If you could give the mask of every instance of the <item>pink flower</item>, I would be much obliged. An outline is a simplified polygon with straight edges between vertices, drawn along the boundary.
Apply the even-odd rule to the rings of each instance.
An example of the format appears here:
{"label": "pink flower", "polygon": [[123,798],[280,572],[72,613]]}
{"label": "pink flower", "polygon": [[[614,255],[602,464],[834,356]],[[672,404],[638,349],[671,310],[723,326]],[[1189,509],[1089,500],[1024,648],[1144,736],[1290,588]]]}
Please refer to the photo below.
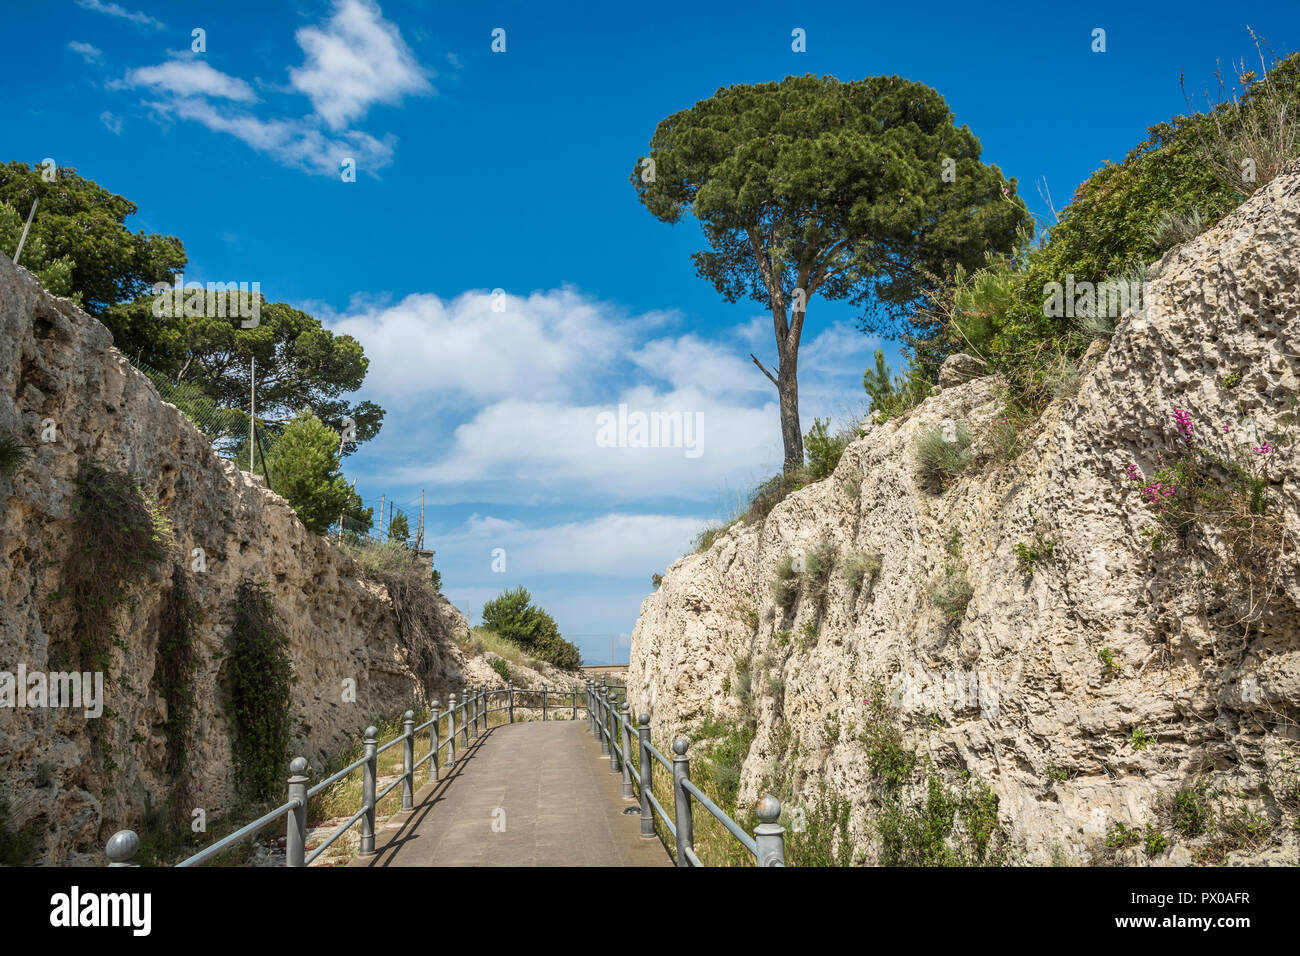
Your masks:
{"label": "pink flower", "polygon": [[1174,409],[1172,415],[1176,422],[1179,431],[1188,447],[1192,447],[1193,421],[1191,415],[1186,409]]}
{"label": "pink flower", "polygon": [[1270,443],[1266,442],[1262,445],[1253,448],[1254,453],[1261,455],[1269,454],[1272,451]]}

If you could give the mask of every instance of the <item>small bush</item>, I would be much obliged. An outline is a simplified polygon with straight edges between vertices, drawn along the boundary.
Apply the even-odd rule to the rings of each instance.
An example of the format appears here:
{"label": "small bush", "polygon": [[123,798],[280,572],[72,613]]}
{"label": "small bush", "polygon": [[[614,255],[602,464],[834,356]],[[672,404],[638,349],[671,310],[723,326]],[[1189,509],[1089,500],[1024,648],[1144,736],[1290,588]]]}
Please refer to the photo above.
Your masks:
{"label": "small bush", "polygon": [[923,482],[931,487],[940,489],[944,488],[964,472],[972,460],[970,449],[973,438],[968,425],[963,421],[958,421],[949,434],[942,425],[925,430],[918,436],[914,448],[918,471]]}
{"label": "small bush", "polygon": [[661,587],[663,579],[661,575],[657,573],[653,573],[651,577],[652,585],[656,590]]}
{"label": "small bush", "polygon": [[1139,727],[1133,729],[1131,737],[1131,742],[1134,750],[1141,751],[1147,749],[1151,744],[1155,742],[1155,738],[1144,729]]}
{"label": "small bush", "polygon": [[1144,848],[1148,857],[1154,857],[1165,851],[1170,846],[1168,838],[1150,823],[1145,830]]}
{"label": "small bush", "polygon": [[882,567],[882,560],[880,555],[876,553],[849,552],[844,555],[840,568],[840,575],[854,593],[859,590],[864,584],[869,585],[879,577]]}
{"label": "small bush", "polygon": [[801,469],[775,475],[756,486],[750,497],[749,506],[742,518],[748,524],[763,521],[773,509],[790,494],[806,486],[809,480],[808,475]]}
{"label": "small bush", "polygon": [[1115,822],[1108,830],[1104,840],[1104,845],[1112,849],[1123,849],[1140,845],[1143,839],[1141,831],[1135,827],[1130,827],[1121,822]]}
{"label": "small bush", "polygon": [[1098,657],[1103,667],[1103,677],[1107,678],[1117,676],[1121,673],[1121,668],[1119,664],[1115,659],[1113,650],[1107,647],[1098,651]]}
{"label": "small bush", "polygon": [[1026,577],[1032,576],[1040,562],[1045,563],[1051,559],[1054,553],[1055,543],[1036,532],[1031,542],[1018,542],[1013,548],[1017,561],[1017,567],[1020,573]]}
{"label": "small bush", "polygon": [[815,418],[813,427],[804,438],[806,461],[806,474],[809,481],[817,481],[830,476],[834,471],[844,451],[854,436],[854,430],[843,430],[833,435],[828,432],[830,421]]}
{"label": "small bush", "polygon": [[1173,827],[1185,838],[1195,838],[1207,832],[1213,817],[1213,809],[1207,787],[1203,783],[1177,790],[1170,803],[1170,817]]}
{"label": "small bush", "polygon": [[819,601],[824,598],[838,554],[838,548],[830,540],[824,540],[812,548],[807,554],[803,578],[807,595],[813,600]]}
{"label": "small bush", "polygon": [[491,667],[503,681],[510,682],[510,674],[508,665],[506,661],[499,657],[494,657],[490,663]]}
{"label": "small bush", "polygon": [[1161,213],[1151,228],[1151,241],[1154,246],[1166,250],[1182,244],[1198,236],[1209,228],[1210,218],[1199,208],[1195,208],[1182,212],[1167,210]]}
{"label": "small bush", "polygon": [[941,611],[949,624],[955,624],[963,618],[974,591],[973,586],[967,581],[964,569],[957,565],[948,565],[944,572],[931,581],[925,592],[927,598],[933,606]]}
{"label": "small bush", "polygon": [[226,704],[232,730],[232,751],[237,789],[251,800],[273,800],[281,794],[289,758],[291,686],[294,680],[287,638],[269,594],[264,588],[246,579],[239,584],[235,601],[235,623],[232,630],[229,663],[230,692]]}
{"label": "small bush", "polygon": [[576,646],[562,638],[553,617],[533,603],[527,590],[521,586],[504,592],[497,598],[484,604],[482,615],[483,626],[519,646],[534,657],[568,670],[576,669],[581,663],[581,656]]}
{"label": "small bush", "polygon": [[0,799],[0,866],[26,866],[33,862],[37,843],[41,828],[39,819],[33,818],[20,828],[14,829],[12,822],[10,806],[6,800]]}
{"label": "small bush", "polygon": [[20,442],[13,434],[6,430],[0,428],[0,474],[9,475],[15,474],[30,456],[30,448]]}

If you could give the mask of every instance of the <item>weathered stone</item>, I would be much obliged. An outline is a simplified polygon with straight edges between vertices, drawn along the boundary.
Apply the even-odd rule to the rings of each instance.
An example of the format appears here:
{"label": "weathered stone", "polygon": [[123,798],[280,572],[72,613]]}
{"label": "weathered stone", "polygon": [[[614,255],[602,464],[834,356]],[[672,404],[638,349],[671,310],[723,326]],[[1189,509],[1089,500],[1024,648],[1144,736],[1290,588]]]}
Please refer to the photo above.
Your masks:
{"label": "weathered stone", "polygon": [[989,374],[986,363],[982,360],[964,353],[956,353],[947,357],[942,364],[939,373],[939,385],[944,388],[952,387]]}
{"label": "weathered stone", "polygon": [[[748,660],[757,735],[743,766],[740,800],[752,804],[767,780],[790,779],[799,802],[812,801],[821,783],[852,800],[852,830],[872,861],[869,818],[877,786],[853,729],[863,728],[874,681],[900,680],[894,712],[906,740],[953,785],[963,769],[994,788],[1000,819],[1027,862],[1087,859],[1113,823],[1162,826],[1176,846],[1184,843],[1162,820],[1162,806],[1178,788],[1203,778],[1229,802],[1244,803],[1274,821],[1271,840],[1232,852],[1230,862],[1298,863],[1295,796],[1300,760],[1294,721],[1300,700],[1300,576],[1294,543],[1277,558],[1273,607],[1249,628],[1231,624],[1249,595],[1229,593],[1217,621],[1204,613],[1204,563],[1172,548],[1155,554],[1143,533],[1156,519],[1123,474],[1134,461],[1150,476],[1179,452],[1173,409],[1192,411],[1197,441],[1223,455],[1231,449],[1258,463],[1249,435],[1290,430],[1267,463],[1268,493],[1283,517],[1289,542],[1300,540],[1300,470],[1292,416],[1300,386],[1300,171],[1297,163],[1214,228],[1165,259],[1147,311],[1122,318],[1108,347],[1091,348],[1076,397],[1049,405],[1013,463],[985,458],[939,496],[922,489],[915,473],[914,444],[920,432],[950,418],[969,422],[979,455],[989,450],[990,426],[1002,417],[1000,379],[990,376],[950,387],[849,445],[834,476],[792,494],[760,525],[734,527],[705,552],[678,559],[644,603],[632,637],[629,679],[633,712],[648,709],[659,748],[706,717],[738,720],[745,705],[735,662]],[[836,571],[821,602],[801,597],[788,613],[772,597],[777,562],[826,539],[839,549],[880,555],[880,578],[856,590]],[[963,565],[974,596],[953,626],[926,599],[925,586],[953,562]],[[1037,533],[1054,544],[1053,554],[1025,575],[1013,548]],[[1138,729],[1155,739],[1149,746],[1133,746]],[[812,625],[816,639],[801,647],[803,625]],[[839,477],[861,472],[860,490]]]}

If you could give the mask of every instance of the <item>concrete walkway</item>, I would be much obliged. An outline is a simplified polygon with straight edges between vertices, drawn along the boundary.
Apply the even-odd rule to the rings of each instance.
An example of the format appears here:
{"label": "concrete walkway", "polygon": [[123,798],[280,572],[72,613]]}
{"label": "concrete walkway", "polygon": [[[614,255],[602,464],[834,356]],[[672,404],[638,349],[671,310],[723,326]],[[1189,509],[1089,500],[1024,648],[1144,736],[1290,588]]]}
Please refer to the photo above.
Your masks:
{"label": "concrete walkway", "polygon": [[458,751],[456,767],[442,770],[440,782],[426,785],[414,797],[414,810],[395,814],[376,834],[377,855],[353,860],[349,866],[669,866],[671,861],[658,839],[641,839],[639,815],[621,813],[638,803],[621,798],[621,775],[609,773],[609,758],[599,754],[599,745],[586,730],[586,720],[503,724],[480,735],[466,751]]}

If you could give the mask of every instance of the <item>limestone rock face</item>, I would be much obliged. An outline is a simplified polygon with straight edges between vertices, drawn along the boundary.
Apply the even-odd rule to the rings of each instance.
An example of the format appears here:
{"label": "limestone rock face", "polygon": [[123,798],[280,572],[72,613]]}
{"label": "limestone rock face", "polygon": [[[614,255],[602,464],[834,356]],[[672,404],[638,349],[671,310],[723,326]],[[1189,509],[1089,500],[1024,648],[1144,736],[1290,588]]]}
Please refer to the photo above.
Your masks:
{"label": "limestone rock face", "polygon": [[[1294,417],[1300,386],[1300,165],[1293,165],[1221,224],[1166,257],[1143,310],[1123,316],[1109,345],[1088,350],[1075,397],[1052,403],[1011,461],[991,454],[991,435],[1002,414],[1001,381],[989,376],[946,387],[906,416],[877,426],[847,448],[833,476],[789,496],[760,524],[735,526],[706,552],[678,559],[643,606],[632,639],[629,684],[634,710],[649,712],[659,749],[706,717],[738,719],[747,705],[758,725],[743,769],[740,800],[752,803],[782,768],[799,802],[812,800],[820,783],[852,800],[854,837],[866,848],[876,787],[853,728],[863,728],[874,687],[886,686],[904,741],[951,783],[967,770],[997,793],[999,818],[1022,861],[1089,860],[1110,826],[1160,824],[1163,804],[1177,789],[1205,780],[1227,806],[1244,806],[1273,822],[1269,839],[1230,850],[1229,862],[1296,863],[1300,765],[1300,588],[1295,543],[1300,537],[1300,451]],[[1154,511],[1124,474],[1134,462],[1150,477],[1181,451],[1173,410],[1189,410],[1198,447],[1239,456],[1265,477],[1266,494],[1285,525],[1286,546],[1269,558],[1267,594],[1212,584],[1232,557],[1212,533],[1153,550]],[[879,555],[881,573],[858,588],[835,572],[821,601],[804,593],[786,609],[772,595],[777,563],[825,542],[835,545],[841,563],[850,552]],[[971,428],[977,462],[939,494],[919,482],[914,447],[920,433],[963,418]],[[965,575],[972,597],[951,622],[925,593],[953,565]],[[1149,857],[1134,850],[1132,862],[1188,862],[1190,848],[1175,834],[1172,850]],[[1037,541],[1051,547],[1026,573],[1014,549]],[[750,661],[752,704],[741,704],[736,661]],[[1267,456],[1256,453],[1266,434],[1286,434]]]}
{"label": "limestone rock face", "polygon": [[942,364],[938,376],[940,386],[946,388],[961,384],[965,382],[989,374],[985,361],[964,353],[957,353],[947,357]]}
{"label": "limestone rock face", "polygon": [[[316,770],[375,719],[474,682],[453,639],[469,630],[463,616],[446,600],[438,609],[439,631],[418,647],[403,640],[385,587],[359,577],[357,566],[331,543],[305,529],[285,500],[214,454],[206,438],[112,347],[109,331],[68,302],[46,295],[29,273],[0,256],[0,426],[31,447],[31,457],[14,476],[0,476],[0,671],[52,672],[67,669],[50,651],[75,639],[72,609],[57,596],[65,557],[81,544],[70,537],[75,477],[84,461],[136,476],[175,526],[175,562],[167,561],[159,578],[133,591],[114,619],[121,645],[111,654],[104,715],[93,722],[81,710],[0,708],[0,797],[10,805],[11,826],[37,825],[39,863],[102,864],[104,842],[118,827],[140,827],[147,807],[162,808],[179,788],[182,806],[219,814],[232,800],[230,731],[223,704],[235,589],[245,577],[267,586],[287,633],[296,682],[292,690],[293,753],[309,757]],[[195,711],[183,780],[166,772],[165,704],[157,685],[159,616],[176,574],[183,574],[200,613]],[[190,570],[195,547],[206,552],[207,572]],[[42,442],[43,423],[51,420],[56,441]],[[112,751],[92,741],[92,723]]]}

